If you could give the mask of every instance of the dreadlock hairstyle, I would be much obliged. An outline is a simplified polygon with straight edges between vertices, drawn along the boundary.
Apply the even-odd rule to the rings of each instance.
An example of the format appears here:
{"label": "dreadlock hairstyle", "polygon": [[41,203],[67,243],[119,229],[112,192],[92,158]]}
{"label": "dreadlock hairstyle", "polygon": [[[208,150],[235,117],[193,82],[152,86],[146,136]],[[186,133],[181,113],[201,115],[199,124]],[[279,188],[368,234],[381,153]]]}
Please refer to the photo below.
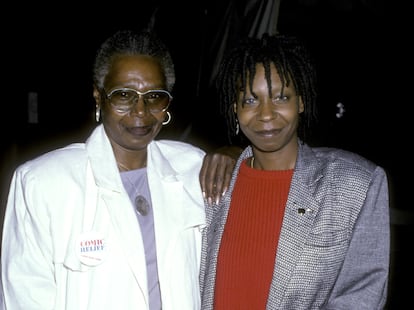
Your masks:
{"label": "dreadlock hairstyle", "polygon": [[245,90],[250,89],[251,91],[256,70],[256,64],[263,64],[265,71],[265,75],[269,88],[269,94],[271,97],[271,88],[270,67],[273,62],[282,82],[282,93],[284,87],[289,86],[292,82],[298,96],[301,96],[304,104],[304,111],[301,115],[298,131],[298,136],[304,140],[306,130],[316,118],[316,74],[314,68],[314,64],[306,47],[297,37],[278,34],[271,36],[265,33],[261,38],[255,38],[249,37],[242,40],[238,46],[230,50],[221,63],[216,79],[216,84],[220,105],[220,109],[226,120],[228,131],[228,137],[230,141],[237,135],[236,128],[237,123],[236,116],[233,109],[233,104],[236,100],[240,87]]}
{"label": "dreadlock hairstyle", "polygon": [[175,73],[173,61],[169,51],[165,44],[160,39],[155,32],[147,29],[146,29],[139,33],[136,33],[130,30],[121,30],[117,32],[110,37],[102,44],[97,52],[93,69],[93,82],[99,89],[103,88],[105,78],[109,71],[115,57],[122,55],[146,55],[157,58],[164,72],[167,90],[171,92],[175,83]]}

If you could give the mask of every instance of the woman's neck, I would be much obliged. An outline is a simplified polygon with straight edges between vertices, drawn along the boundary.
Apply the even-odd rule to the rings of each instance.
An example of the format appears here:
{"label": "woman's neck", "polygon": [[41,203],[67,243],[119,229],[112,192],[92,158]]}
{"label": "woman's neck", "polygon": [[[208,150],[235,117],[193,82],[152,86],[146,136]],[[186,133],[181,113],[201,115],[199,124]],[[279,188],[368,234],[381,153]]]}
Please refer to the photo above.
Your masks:
{"label": "woman's neck", "polygon": [[147,166],[147,149],[139,150],[128,150],[119,146],[115,147],[113,146],[114,155],[117,163],[118,169],[121,171],[128,171],[143,168]]}

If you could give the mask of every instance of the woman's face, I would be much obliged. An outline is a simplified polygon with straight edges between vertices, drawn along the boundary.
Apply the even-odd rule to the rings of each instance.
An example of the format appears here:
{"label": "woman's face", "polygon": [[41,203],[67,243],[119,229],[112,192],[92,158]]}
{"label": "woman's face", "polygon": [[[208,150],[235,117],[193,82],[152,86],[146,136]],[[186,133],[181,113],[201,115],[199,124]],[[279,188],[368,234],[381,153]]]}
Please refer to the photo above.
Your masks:
{"label": "woman's face", "polygon": [[149,56],[137,55],[123,55],[115,59],[105,80],[104,85],[104,91],[100,90],[94,89],[94,97],[101,110],[102,121],[106,132],[113,145],[117,145],[124,149],[135,151],[146,149],[147,145],[157,136],[162,127],[162,123],[166,117],[166,111],[151,111],[140,94],[138,101],[136,99],[128,111],[116,108],[106,96],[117,89],[128,88],[142,93],[152,90],[166,90],[166,83],[163,71],[159,63],[156,59]]}
{"label": "woman's face", "polygon": [[299,114],[303,112],[304,108],[301,98],[297,96],[292,83],[281,92],[282,88],[282,83],[275,67],[271,64],[271,97],[269,97],[269,88],[265,76],[265,71],[262,64],[256,65],[256,73],[253,80],[252,91],[247,87],[245,97],[243,100],[244,90],[240,89],[234,108],[239,122],[240,128],[256,150],[263,152],[276,152],[283,149],[287,146],[292,146],[296,148],[297,142],[297,130],[299,122]]}

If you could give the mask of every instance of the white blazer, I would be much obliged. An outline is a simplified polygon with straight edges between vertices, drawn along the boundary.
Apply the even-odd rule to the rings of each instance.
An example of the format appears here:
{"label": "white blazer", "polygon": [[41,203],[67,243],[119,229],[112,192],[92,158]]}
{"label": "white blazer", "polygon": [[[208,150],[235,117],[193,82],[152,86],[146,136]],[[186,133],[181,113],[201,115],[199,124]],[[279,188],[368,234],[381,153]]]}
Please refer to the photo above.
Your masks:
{"label": "white blazer", "polygon": [[[110,143],[103,128],[100,124],[85,143],[77,143],[45,154],[18,167],[13,176],[4,219],[1,264],[2,300],[4,310],[60,309],[77,310],[149,309],[145,255],[140,228],[128,195],[124,189]],[[205,225],[204,205],[199,182],[199,172],[205,152],[200,149],[182,142],[162,140],[152,142],[148,147],[147,171],[153,206],[159,278],[163,310],[194,310],[200,308],[199,271],[201,244],[201,230]]]}

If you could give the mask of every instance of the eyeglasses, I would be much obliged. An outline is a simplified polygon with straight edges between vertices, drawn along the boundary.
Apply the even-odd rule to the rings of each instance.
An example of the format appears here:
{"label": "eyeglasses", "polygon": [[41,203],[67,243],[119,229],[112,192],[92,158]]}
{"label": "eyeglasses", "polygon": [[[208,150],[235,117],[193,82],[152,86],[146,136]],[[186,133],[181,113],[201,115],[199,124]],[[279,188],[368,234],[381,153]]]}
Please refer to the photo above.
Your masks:
{"label": "eyeglasses", "polygon": [[110,92],[106,94],[106,98],[110,101],[111,105],[120,113],[126,113],[131,111],[135,103],[139,101],[139,97],[142,97],[145,105],[152,113],[156,113],[165,111],[168,107],[173,97],[168,91],[164,90],[149,90],[145,92],[140,92],[134,89],[126,88],[121,88],[119,89],[115,89]]}

